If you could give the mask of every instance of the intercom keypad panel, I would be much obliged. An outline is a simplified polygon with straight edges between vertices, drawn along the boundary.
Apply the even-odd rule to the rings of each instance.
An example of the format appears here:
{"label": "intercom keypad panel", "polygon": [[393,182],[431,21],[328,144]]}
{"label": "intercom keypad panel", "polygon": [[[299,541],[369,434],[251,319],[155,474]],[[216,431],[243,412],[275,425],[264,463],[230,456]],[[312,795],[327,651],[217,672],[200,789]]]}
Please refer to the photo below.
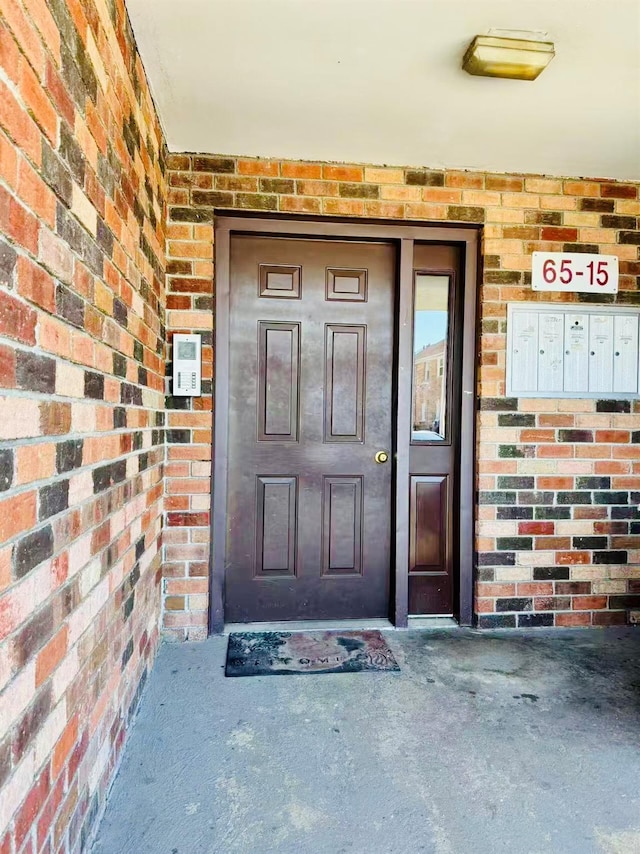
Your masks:
{"label": "intercom keypad panel", "polygon": [[172,393],[176,396],[201,396],[201,336],[197,334],[175,334],[173,338],[173,386]]}

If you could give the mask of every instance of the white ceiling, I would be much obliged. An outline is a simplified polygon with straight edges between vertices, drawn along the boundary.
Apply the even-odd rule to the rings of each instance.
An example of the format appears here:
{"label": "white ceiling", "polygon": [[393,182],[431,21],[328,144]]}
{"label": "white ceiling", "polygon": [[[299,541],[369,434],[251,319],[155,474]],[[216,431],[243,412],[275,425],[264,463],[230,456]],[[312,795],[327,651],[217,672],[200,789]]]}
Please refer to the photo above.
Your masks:
{"label": "white ceiling", "polygon": [[[541,173],[640,180],[640,0],[125,0],[171,150],[304,159]],[[556,45],[556,57],[535,83],[468,76],[460,68],[462,56],[473,36],[491,28],[545,30]]]}

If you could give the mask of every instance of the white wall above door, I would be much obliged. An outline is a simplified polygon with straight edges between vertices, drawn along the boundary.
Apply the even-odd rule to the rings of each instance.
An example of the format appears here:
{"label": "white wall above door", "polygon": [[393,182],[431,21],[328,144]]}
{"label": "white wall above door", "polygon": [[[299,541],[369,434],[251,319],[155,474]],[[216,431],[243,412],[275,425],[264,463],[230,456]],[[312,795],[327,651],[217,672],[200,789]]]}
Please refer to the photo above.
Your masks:
{"label": "white wall above door", "polygon": [[[126,0],[136,37],[172,151],[194,151],[242,155],[581,176],[640,180],[640,0]],[[461,69],[462,55],[473,37],[492,28],[545,31],[556,46],[556,57],[536,82],[471,77]]]}

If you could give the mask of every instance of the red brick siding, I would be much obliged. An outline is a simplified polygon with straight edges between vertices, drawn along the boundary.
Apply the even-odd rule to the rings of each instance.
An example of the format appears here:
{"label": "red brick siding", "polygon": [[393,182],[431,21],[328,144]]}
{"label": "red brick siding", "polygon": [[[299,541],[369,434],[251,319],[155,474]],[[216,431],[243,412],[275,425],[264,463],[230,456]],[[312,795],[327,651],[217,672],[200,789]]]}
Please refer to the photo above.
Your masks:
{"label": "red brick siding", "polygon": [[215,208],[484,224],[481,300],[481,362],[478,379],[478,495],[476,608],[481,625],[600,625],[624,621],[626,606],[640,604],[640,403],[624,401],[505,399],[505,330],[507,301],[579,301],[578,295],[534,294],[530,286],[531,251],[591,251],[617,255],[620,260],[620,305],[640,305],[639,217],[638,184],[591,180],[269,160],[181,153],[169,157],[169,216],[167,228],[167,326],[169,331],[203,332],[205,395],[193,401],[168,397],[168,416],[169,433],[164,578],[164,627],[168,637],[195,638],[206,634],[210,508],[211,396],[213,305],[213,224]]}
{"label": "red brick siding", "polygon": [[0,850],[10,852],[75,852],[88,839],[120,755],[124,736],[157,647],[164,461],[164,279],[165,213],[164,144],[122,0],[4,0],[0,10],[0,61],[5,75],[0,83]]}

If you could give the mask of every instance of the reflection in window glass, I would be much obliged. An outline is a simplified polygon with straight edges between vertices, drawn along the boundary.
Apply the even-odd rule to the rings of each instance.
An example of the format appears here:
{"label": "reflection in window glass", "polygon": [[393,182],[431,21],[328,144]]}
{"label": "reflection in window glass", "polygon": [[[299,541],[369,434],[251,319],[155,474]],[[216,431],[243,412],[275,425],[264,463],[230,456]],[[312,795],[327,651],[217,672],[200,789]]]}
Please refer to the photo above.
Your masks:
{"label": "reflection in window glass", "polygon": [[446,434],[446,398],[449,276],[416,274],[415,281],[412,419],[412,441],[442,441]]}

